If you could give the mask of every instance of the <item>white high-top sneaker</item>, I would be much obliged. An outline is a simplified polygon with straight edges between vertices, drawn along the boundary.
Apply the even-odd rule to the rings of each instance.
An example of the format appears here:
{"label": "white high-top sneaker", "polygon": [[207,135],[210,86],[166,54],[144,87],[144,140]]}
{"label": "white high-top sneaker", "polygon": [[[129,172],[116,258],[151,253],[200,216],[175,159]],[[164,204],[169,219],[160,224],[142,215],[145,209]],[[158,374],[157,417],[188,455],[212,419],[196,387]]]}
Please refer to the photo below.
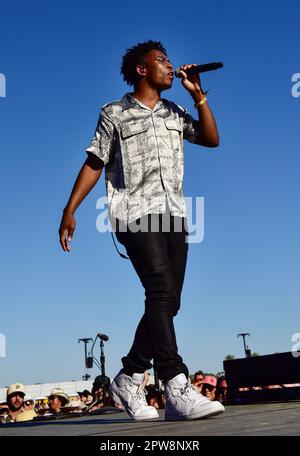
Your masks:
{"label": "white high-top sneaker", "polygon": [[144,378],[144,374],[134,373],[132,377],[127,375],[121,370],[114,379],[109,388],[109,394],[112,400],[121,405],[124,405],[129,416],[135,420],[142,420],[158,418],[160,416],[154,407],[148,405],[145,396],[144,386],[143,382]]}
{"label": "white high-top sneaker", "polygon": [[195,390],[184,374],[180,374],[167,382],[165,386],[165,396],[166,400],[165,413],[165,418],[167,421],[180,420],[191,420],[199,418],[206,418],[220,414],[225,410],[224,406],[218,401],[211,401]]}

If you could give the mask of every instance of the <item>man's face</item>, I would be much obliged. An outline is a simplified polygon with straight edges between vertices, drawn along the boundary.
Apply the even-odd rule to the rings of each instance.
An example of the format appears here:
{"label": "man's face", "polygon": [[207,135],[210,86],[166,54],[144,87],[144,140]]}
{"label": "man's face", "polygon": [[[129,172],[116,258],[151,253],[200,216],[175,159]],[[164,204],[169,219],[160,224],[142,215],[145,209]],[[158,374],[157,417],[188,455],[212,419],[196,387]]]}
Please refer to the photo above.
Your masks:
{"label": "man's face", "polygon": [[24,395],[23,393],[14,393],[16,394],[11,395],[8,400],[9,407],[12,411],[16,411],[20,409],[23,405],[23,401]]}
{"label": "man's face", "polygon": [[172,86],[173,81],[174,77],[173,67],[166,55],[162,52],[158,50],[151,50],[146,54],[142,60],[141,64],[146,71],[145,76],[150,86],[160,91],[168,89]]}
{"label": "man's face", "polygon": [[62,406],[62,402],[60,398],[61,397],[55,396],[51,396],[49,399],[49,404],[50,408],[52,411],[59,412]]}

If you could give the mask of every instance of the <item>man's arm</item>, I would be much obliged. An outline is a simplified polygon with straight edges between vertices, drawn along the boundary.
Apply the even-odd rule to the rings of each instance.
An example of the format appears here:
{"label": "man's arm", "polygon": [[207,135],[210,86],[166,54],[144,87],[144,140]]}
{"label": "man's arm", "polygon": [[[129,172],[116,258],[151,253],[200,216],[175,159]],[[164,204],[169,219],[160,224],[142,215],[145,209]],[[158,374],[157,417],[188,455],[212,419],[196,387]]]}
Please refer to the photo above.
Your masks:
{"label": "man's arm", "polygon": [[[215,147],[219,145],[219,137],[217,128],[215,120],[211,110],[207,102],[207,101],[197,107],[198,112],[200,127],[200,135],[197,144],[208,147]],[[190,93],[195,103],[196,104],[205,99],[205,95],[202,91],[201,86],[200,79],[198,74],[187,74],[184,70],[191,67],[196,64],[188,64],[180,67],[182,76],[182,84]]]}
{"label": "man's arm", "polygon": [[75,182],[68,202],[63,211],[59,232],[60,243],[64,251],[70,251],[70,247],[69,242],[71,242],[76,225],[74,214],[77,208],[95,185],[100,178],[104,164],[102,160],[95,155],[89,154],[78,175]]}

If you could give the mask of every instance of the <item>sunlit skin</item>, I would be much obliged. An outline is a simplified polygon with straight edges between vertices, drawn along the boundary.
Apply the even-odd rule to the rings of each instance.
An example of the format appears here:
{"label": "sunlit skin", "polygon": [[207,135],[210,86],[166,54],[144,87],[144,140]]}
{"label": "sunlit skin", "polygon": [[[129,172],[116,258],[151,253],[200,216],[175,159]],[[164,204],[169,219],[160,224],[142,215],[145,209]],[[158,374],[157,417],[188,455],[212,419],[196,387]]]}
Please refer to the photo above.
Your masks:
{"label": "sunlit skin", "polygon": [[[134,88],[133,96],[152,110],[160,99],[161,92],[171,88],[174,81],[173,66],[167,56],[162,52],[158,50],[151,50],[146,53],[136,67],[136,71],[139,76],[139,79]],[[59,230],[59,242],[64,252],[71,252],[71,244],[76,226],[74,215],[77,208],[95,185],[100,178],[104,165],[102,161],[95,156],[91,157],[89,156],[86,160],[79,173],[74,184],[68,203],[64,209]],[[199,138],[197,144],[207,147],[215,147],[219,145],[219,137],[216,123],[208,102],[206,102],[197,108],[198,112],[200,131]],[[185,64],[180,67],[181,85],[189,92],[195,103],[202,102],[205,96],[202,90],[200,81],[199,74],[188,74],[184,71],[197,64]]]}
{"label": "sunlit skin", "polygon": [[161,91],[166,90],[172,87],[174,76],[173,66],[165,54],[158,50],[152,50],[147,53],[141,64],[137,65],[136,70],[141,78],[136,87],[133,96],[144,103],[148,107],[153,110],[157,102],[160,98]]}
{"label": "sunlit skin", "polygon": [[202,375],[196,375],[194,378],[193,382],[195,389],[199,392],[201,392],[204,378]]}
{"label": "sunlit skin", "polygon": [[56,413],[60,413],[63,405],[62,404],[62,399],[57,396],[53,396],[49,398],[49,405],[51,412]]}
{"label": "sunlit skin", "polygon": [[12,395],[7,399],[7,401],[9,409],[9,415],[13,418],[23,411],[23,404],[24,394],[22,393],[16,393]]}
{"label": "sunlit skin", "polygon": [[12,396],[9,399],[10,404],[10,408],[14,409],[15,410],[19,410],[23,405],[23,401],[24,395],[20,394],[16,394]]}

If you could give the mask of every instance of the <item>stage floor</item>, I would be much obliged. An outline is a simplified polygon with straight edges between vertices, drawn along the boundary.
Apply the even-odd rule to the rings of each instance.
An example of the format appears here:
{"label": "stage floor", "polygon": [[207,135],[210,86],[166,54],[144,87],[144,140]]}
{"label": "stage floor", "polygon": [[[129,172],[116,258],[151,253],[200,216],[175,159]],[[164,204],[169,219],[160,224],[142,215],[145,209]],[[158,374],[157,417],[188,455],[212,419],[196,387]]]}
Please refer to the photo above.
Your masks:
{"label": "stage floor", "polygon": [[238,406],[227,406],[225,413],[217,417],[204,420],[172,422],[164,422],[164,410],[159,411],[160,418],[152,421],[137,422],[128,418],[126,413],[117,413],[38,422],[8,424],[0,426],[0,436],[19,436],[23,435],[30,436],[95,436],[102,437],[115,436],[223,436],[291,436],[300,435],[300,402],[259,404]]}

